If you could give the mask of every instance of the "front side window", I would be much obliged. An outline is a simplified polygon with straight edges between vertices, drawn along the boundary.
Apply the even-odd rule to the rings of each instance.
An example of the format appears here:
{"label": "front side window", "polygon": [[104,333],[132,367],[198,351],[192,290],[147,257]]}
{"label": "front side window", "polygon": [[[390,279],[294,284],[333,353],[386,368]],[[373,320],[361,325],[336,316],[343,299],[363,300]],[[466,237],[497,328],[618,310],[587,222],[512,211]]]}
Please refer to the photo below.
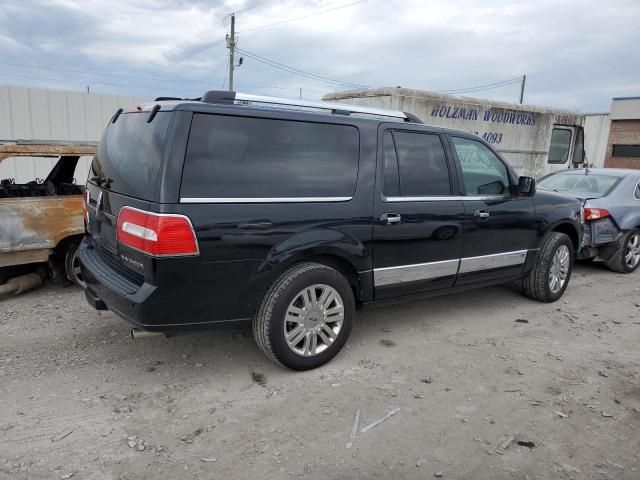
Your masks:
{"label": "front side window", "polygon": [[565,128],[553,128],[552,133],[549,153],[548,158],[548,163],[553,164],[564,164],[568,160],[572,136],[572,130]]}
{"label": "front side window", "polygon": [[405,196],[442,196],[451,194],[448,166],[443,146],[439,136],[434,134],[394,131],[393,136],[396,152],[400,183],[400,195]]}
{"label": "front side window", "polygon": [[637,182],[634,192],[634,197],[639,200],[640,200],[640,181]]}
{"label": "front side window", "polygon": [[355,127],[339,125],[216,115],[196,114],[193,120],[186,154],[181,191],[181,198],[342,198],[351,198],[355,193],[359,154],[359,134]]}
{"label": "front side window", "polygon": [[455,149],[460,162],[462,172],[466,195],[470,196],[487,195],[506,195],[509,191],[510,184],[508,171],[504,163],[485,145],[479,141],[461,137],[451,137]]}

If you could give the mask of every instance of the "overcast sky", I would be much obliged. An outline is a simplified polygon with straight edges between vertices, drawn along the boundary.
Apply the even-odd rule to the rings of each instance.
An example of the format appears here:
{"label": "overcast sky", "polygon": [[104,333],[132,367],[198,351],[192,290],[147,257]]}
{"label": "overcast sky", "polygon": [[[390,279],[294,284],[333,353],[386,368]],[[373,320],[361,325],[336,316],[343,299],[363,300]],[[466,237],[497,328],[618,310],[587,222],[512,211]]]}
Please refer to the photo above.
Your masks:
{"label": "overcast sky", "polygon": [[[533,0],[527,1],[475,0],[299,0],[2,0],[0,4],[0,84],[7,84],[81,90],[138,95],[198,96],[206,90],[225,87],[228,51],[224,39],[229,27],[229,13],[237,10],[238,47],[255,55],[310,73],[349,84],[369,86],[399,86],[429,90],[453,90],[495,83],[527,75],[525,102],[588,111],[608,111],[612,97],[640,95],[640,0]],[[322,94],[350,87],[327,83],[286,72],[239,53],[245,60],[236,73],[235,90],[269,95],[298,96],[300,87],[304,98],[320,98]],[[474,92],[469,95],[517,102],[520,85],[515,83],[500,88]]]}

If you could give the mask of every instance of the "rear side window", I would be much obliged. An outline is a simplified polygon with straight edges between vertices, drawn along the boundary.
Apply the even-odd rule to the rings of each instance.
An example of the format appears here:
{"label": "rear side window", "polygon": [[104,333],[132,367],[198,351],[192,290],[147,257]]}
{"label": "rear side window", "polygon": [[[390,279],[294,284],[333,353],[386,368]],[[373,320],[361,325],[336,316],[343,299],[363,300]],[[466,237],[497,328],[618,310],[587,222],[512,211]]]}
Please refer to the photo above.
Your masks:
{"label": "rear side window", "polygon": [[[437,196],[450,195],[449,171],[443,147],[439,135],[409,132],[393,131],[393,137],[395,144],[400,181],[400,191],[402,196]],[[385,157],[389,148],[385,138]],[[385,189],[388,183],[385,179]],[[387,169],[385,161],[385,170]],[[392,172],[384,172],[388,174]]]}
{"label": "rear side window", "polygon": [[359,137],[357,128],[349,126],[242,117],[196,114],[193,119],[184,167],[181,192],[181,198],[330,198],[351,198],[355,192],[359,154]]}
{"label": "rear side window", "polygon": [[110,190],[129,196],[146,200],[154,200],[162,161],[162,156],[169,123],[173,112],[159,112],[151,122],[147,123],[149,112],[121,114],[115,123],[109,123],[104,133],[90,168],[89,179],[98,176],[110,179]]}

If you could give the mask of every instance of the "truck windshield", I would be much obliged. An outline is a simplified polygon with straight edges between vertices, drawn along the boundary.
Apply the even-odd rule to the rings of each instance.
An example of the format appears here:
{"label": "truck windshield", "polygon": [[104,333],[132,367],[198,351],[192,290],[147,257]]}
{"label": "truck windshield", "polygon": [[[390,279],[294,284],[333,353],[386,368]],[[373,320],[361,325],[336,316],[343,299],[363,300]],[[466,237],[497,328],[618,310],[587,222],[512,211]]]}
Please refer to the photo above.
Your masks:
{"label": "truck windshield", "polygon": [[542,189],[571,194],[572,196],[587,198],[597,198],[605,196],[612,190],[618,182],[620,178],[616,176],[592,174],[581,174],[559,173],[545,177],[538,182],[538,187]]}
{"label": "truck windshield", "polygon": [[129,113],[120,115],[115,123],[109,123],[100,142],[89,172],[89,180],[97,185],[125,195],[146,200],[153,200],[155,196],[158,177],[160,171],[165,140],[172,112],[159,112],[151,122],[147,123],[149,115],[147,111],[141,113]]}

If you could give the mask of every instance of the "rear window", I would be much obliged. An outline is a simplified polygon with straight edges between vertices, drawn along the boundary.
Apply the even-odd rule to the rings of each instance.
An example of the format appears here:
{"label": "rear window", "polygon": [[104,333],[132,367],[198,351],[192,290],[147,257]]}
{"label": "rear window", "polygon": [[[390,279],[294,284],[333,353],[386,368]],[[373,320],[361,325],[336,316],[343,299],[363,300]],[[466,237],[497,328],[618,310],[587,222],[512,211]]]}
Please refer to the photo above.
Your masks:
{"label": "rear window", "polygon": [[264,199],[287,198],[350,198],[354,194],[357,176],[359,152],[359,141],[358,130],[351,126],[226,116],[196,114],[193,119],[184,167],[181,192],[181,198],[259,198]]}
{"label": "rear window", "polygon": [[538,187],[544,189],[573,195],[577,197],[581,197],[596,198],[605,196],[612,190],[619,181],[620,177],[608,175],[600,175],[592,174],[586,175],[561,173],[551,175],[541,179],[538,183]]}
{"label": "rear window", "polygon": [[148,112],[138,113],[121,114],[115,123],[109,123],[103,135],[90,169],[89,178],[96,176],[108,177],[110,181],[110,189],[115,192],[145,200],[154,200],[161,165],[163,149],[172,112],[159,112],[151,122],[147,124]]}

